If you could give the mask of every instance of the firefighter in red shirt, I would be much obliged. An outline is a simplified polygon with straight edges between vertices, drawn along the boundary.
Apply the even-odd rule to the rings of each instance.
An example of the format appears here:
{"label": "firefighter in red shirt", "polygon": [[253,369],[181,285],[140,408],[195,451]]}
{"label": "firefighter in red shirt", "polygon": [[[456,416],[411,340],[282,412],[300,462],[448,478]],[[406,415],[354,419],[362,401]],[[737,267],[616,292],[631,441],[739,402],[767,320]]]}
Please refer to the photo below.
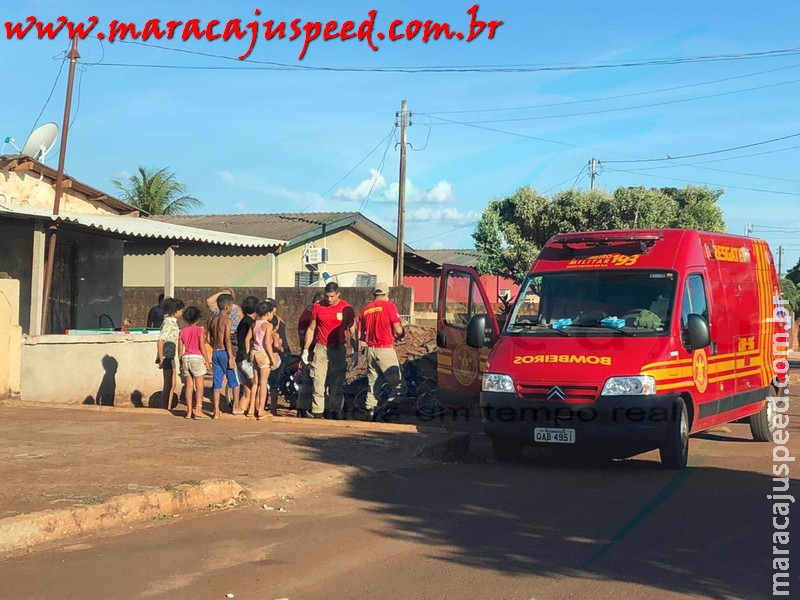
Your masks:
{"label": "firefighter in red shirt", "polygon": [[396,408],[398,390],[401,383],[401,371],[394,345],[395,341],[404,338],[404,330],[396,305],[388,300],[388,286],[379,283],[373,291],[374,300],[362,309],[359,319],[359,334],[362,346],[366,346],[366,358],[368,369],[368,382],[365,420],[375,420],[375,409],[377,405],[376,394],[380,392],[383,379],[388,384],[390,392],[387,408]]}
{"label": "firefighter in red shirt", "polygon": [[[329,391],[329,401],[328,412],[333,419],[339,419],[345,402],[342,390],[346,373],[346,343],[349,337],[356,351],[358,343],[355,333],[355,311],[347,302],[341,299],[337,283],[329,282],[325,287],[325,299],[313,306],[311,314],[311,320],[306,331],[301,358],[305,363],[309,363],[309,350],[314,344],[314,356],[310,364],[310,373],[313,383],[312,417],[322,418],[325,411],[325,399],[326,383]],[[357,364],[358,354],[355,350],[353,358],[353,367]]]}
{"label": "firefighter in red shirt", "polygon": [[[310,365],[308,360],[303,362],[302,378],[300,386],[298,390],[297,407],[297,416],[303,418],[308,418],[312,417],[313,382],[310,375]],[[312,302],[305,308],[298,321],[298,337],[301,348],[304,346],[305,335],[312,318],[312,311],[315,305],[319,303],[326,296],[321,292],[315,292],[312,298]],[[309,350],[309,355],[313,357],[313,343]]]}

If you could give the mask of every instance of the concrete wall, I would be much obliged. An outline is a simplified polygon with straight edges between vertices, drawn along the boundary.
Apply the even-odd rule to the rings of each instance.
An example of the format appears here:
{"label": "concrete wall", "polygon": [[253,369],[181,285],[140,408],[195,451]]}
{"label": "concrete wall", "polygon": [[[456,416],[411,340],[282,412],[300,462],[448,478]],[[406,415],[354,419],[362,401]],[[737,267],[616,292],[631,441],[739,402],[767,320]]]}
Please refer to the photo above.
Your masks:
{"label": "concrete wall", "polygon": [[33,248],[33,228],[31,222],[12,219],[0,220],[0,272],[6,272],[14,279],[19,280],[18,319],[16,324],[21,326],[24,332],[28,332],[29,328],[31,295],[31,287]]}
{"label": "concrete wall", "polygon": [[[157,301],[158,295],[164,291],[162,287],[129,287],[123,289],[123,317],[130,320],[133,327],[145,327],[148,311]],[[210,316],[206,306],[206,298],[220,289],[216,287],[212,288],[207,287],[199,288],[175,287],[175,296],[183,301],[186,306],[195,306],[199,308],[205,317]],[[267,288],[237,287],[233,289],[235,297],[238,303],[244,298],[251,295],[261,298],[269,297]]]}
{"label": "concrete wall", "polygon": [[[252,250],[240,248],[222,247],[214,248],[197,244],[181,244],[175,251],[175,286],[183,288],[213,288],[230,287],[234,288],[247,287],[263,288],[269,286],[271,278],[270,268],[274,258],[263,254],[263,250]],[[125,244],[123,287],[147,287],[164,288],[165,263],[164,252],[168,246],[163,242],[137,242],[130,241]]]}
{"label": "concrete wall", "polygon": [[13,279],[0,279],[0,396],[20,394],[21,351],[22,329],[19,325],[19,313],[20,281]]}
{"label": "concrete wall", "polygon": [[[0,204],[11,204],[23,207],[27,206],[52,210],[54,205],[54,180],[48,177],[42,178],[37,174],[24,171],[0,171]],[[66,188],[63,193],[60,205],[60,212],[69,212],[95,214],[117,214],[101,202],[89,201],[86,195],[72,188]]]}
{"label": "concrete wall", "polygon": [[[376,275],[378,281],[391,283],[393,278],[393,256],[353,231],[342,230],[315,241],[315,247],[328,247],[330,263],[319,265],[319,271],[327,271],[331,276],[335,276],[340,286],[353,287],[358,274]],[[299,247],[287,251],[277,256],[277,271],[276,286],[281,287],[291,287],[295,285],[294,280],[295,271],[307,271],[302,258],[303,248]]]}
{"label": "concrete wall", "polygon": [[[298,247],[276,255],[265,255],[260,251],[226,247],[217,249],[195,244],[182,244],[175,252],[175,286],[183,288],[262,288],[291,287],[295,285],[295,272],[308,272],[302,261],[303,247]],[[316,241],[316,247],[328,247],[331,263],[320,265],[320,270],[337,276],[338,284],[352,287],[358,274],[376,275],[379,281],[392,282],[393,260],[392,255],[375,246],[372,242],[349,230],[343,230]],[[123,285],[127,288],[164,288],[165,246],[162,242],[126,242],[125,251]]]}
{"label": "concrete wall", "polygon": [[125,406],[158,405],[163,376],[155,363],[157,338],[156,334],[140,335],[115,333],[89,336],[39,336],[24,339],[22,345],[21,370],[21,399],[25,401],[60,403],[80,403]]}

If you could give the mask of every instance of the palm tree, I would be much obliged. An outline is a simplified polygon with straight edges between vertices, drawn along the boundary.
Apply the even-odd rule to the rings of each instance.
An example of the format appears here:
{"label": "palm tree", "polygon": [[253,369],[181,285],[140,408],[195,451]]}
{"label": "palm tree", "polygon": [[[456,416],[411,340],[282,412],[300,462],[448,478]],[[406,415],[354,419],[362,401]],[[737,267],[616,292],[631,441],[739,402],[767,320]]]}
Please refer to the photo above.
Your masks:
{"label": "palm tree", "polygon": [[114,179],[111,183],[121,191],[120,199],[153,215],[182,215],[187,214],[193,209],[202,207],[203,203],[198,199],[186,194],[186,186],[175,179],[175,174],[166,168],[156,170],[138,166],[138,175],[133,175],[125,182]]}

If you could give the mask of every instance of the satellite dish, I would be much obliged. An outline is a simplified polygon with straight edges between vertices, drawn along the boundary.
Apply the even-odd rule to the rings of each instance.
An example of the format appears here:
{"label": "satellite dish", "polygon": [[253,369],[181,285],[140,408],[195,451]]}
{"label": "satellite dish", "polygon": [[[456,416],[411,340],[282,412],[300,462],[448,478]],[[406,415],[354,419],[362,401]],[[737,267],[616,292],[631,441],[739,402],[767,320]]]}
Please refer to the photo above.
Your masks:
{"label": "satellite dish", "polygon": [[54,123],[46,123],[32,132],[22,149],[21,154],[27,155],[41,162],[43,162],[47,153],[51,150],[58,136],[58,126]]}

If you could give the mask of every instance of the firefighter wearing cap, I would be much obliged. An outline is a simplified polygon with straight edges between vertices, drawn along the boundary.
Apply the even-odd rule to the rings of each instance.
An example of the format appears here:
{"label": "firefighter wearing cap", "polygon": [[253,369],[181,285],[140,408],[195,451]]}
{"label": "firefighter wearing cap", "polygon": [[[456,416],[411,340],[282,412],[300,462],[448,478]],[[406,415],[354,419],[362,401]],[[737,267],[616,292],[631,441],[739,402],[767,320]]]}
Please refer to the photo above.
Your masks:
{"label": "firefighter wearing cap", "polygon": [[373,291],[374,300],[363,308],[359,317],[359,333],[360,345],[365,351],[368,370],[368,384],[366,400],[366,420],[374,420],[377,403],[376,393],[380,393],[383,379],[388,384],[390,393],[388,406],[396,405],[398,389],[401,382],[400,366],[394,346],[395,341],[403,338],[404,332],[396,305],[387,299],[388,286],[379,283]]}

